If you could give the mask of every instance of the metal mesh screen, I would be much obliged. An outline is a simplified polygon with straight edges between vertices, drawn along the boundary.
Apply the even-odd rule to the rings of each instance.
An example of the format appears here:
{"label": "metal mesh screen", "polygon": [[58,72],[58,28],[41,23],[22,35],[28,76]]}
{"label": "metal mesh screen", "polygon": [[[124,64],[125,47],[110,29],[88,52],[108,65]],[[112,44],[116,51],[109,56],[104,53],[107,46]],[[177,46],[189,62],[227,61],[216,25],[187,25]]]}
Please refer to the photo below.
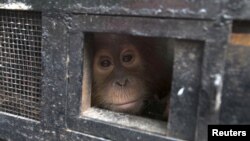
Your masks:
{"label": "metal mesh screen", "polygon": [[41,13],[39,12],[6,10],[0,10],[0,111],[17,115],[37,120],[39,120],[40,110],[40,105],[41,91],[40,87],[41,83],[41,28]]}

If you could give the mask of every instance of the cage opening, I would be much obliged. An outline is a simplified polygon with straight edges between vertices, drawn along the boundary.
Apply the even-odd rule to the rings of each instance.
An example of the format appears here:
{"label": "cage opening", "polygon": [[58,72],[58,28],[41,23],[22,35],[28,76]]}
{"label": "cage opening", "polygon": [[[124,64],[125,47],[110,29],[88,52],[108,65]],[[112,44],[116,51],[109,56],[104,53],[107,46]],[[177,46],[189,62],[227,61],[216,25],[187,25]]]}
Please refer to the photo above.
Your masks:
{"label": "cage opening", "polygon": [[[187,80],[186,75],[190,74],[193,80],[195,76],[191,75],[197,70],[190,69],[190,73],[187,65],[191,63],[195,63],[195,66],[200,67],[201,53],[202,48],[198,47],[203,46],[203,42],[199,41],[184,40],[161,37],[151,37],[137,36],[128,34],[106,33],[85,33],[84,47],[83,52],[83,77],[81,109],[81,118],[90,118],[110,123],[138,129],[163,135],[167,135],[168,123],[171,117],[172,110],[175,110],[175,106],[170,108],[171,99],[176,98],[175,94],[171,94],[176,90],[176,84],[172,80],[174,76],[176,80],[182,77]],[[137,113],[132,110],[132,112],[121,109],[114,107],[108,107],[110,103],[116,100],[120,102],[123,97],[119,98],[112,98],[112,94],[117,96],[125,94],[119,91],[121,84],[117,85],[114,80],[123,78],[123,75],[127,76],[126,72],[130,72],[126,65],[130,66],[132,64],[125,64],[131,62],[127,61],[130,60],[141,63],[143,67],[137,64],[135,65],[134,69],[140,73],[143,74],[135,84],[131,81],[131,77],[128,77],[129,82],[123,86],[129,90],[129,83],[131,83],[131,87],[135,95],[145,89],[148,93],[150,97],[141,97],[144,105],[141,108]],[[101,86],[96,86],[97,83],[104,84],[100,87],[107,87],[104,91],[100,92],[101,96],[108,106],[98,105],[94,99],[97,92],[95,91]],[[119,70],[124,68],[125,72],[117,76],[114,73],[114,68],[120,65],[121,68],[116,68]],[[111,67],[110,74],[102,79],[103,75],[101,75],[110,69],[104,67]],[[121,108],[127,107],[130,110],[131,107],[136,109],[138,105],[129,104]],[[146,81],[148,76],[151,81],[147,81],[144,86],[138,85],[141,81]],[[186,85],[191,85],[192,81],[188,81]],[[139,60],[132,58],[137,56],[139,56]],[[145,72],[136,69],[141,68],[147,72]],[[101,61],[106,60],[110,61],[110,63]],[[183,74],[177,74],[179,73],[183,73],[184,70],[188,70]],[[98,82],[101,77],[102,83]],[[138,77],[138,73],[134,76]],[[189,93],[188,89],[185,93]],[[110,98],[105,99],[106,96]],[[138,91],[135,90],[139,87]],[[184,69],[183,71],[178,69]],[[117,91],[111,91],[119,89]],[[110,102],[109,99],[113,99]],[[176,104],[176,101],[172,103]],[[117,66],[112,66],[113,64]],[[112,88],[114,86],[117,88]]]}
{"label": "cage opening", "polygon": [[[168,72],[167,74],[160,76],[157,74],[149,74],[153,77],[154,75],[158,77],[154,78],[151,78],[158,82],[160,78],[168,79],[160,82],[168,82],[165,84],[160,84],[166,87],[162,90],[157,90],[157,88],[151,88],[155,90],[150,91],[150,98],[148,97],[147,101],[144,101],[146,104],[139,113],[131,113],[113,110],[108,108],[96,105],[93,102],[93,98],[94,90],[93,86],[95,82],[94,75],[94,70],[93,66],[96,48],[95,43],[94,35],[101,34],[103,33],[85,33],[84,57],[83,71],[82,102],[81,109],[83,117],[97,118],[97,120],[101,120],[108,121],[114,123],[113,119],[118,116],[121,121],[117,121],[116,124],[127,126],[136,127],[137,128],[148,131],[162,134],[166,134],[168,113],[168,109],[170,90],[171,86],[173,59],[173,48],[167,46],[168,42],[167,38],[162,38],[144,37],[128,35],[121,34],[116,35],[122,38],[128,38],[136,41],[132,44],[137,45],[142,44],[147,45],[141,41],[148,40],[145,42],[152,41],[154,42],[154,47],[148,47],[143,49],[143,46],[140,46],[140,51],[143,51],[145,53],[138,52],[144,54],[143,59],[147,58],[152,62],[148,67],[154,68],[145,74],[147,74],[154,69],[158,69],[150,66],[154,61],[153,59],[157,58],[160,62],[159,61],[157,67],[162,68],[162,65],[165,65],[164,71]],[[138,125],[144,123],[150,123],[146,126],[152,128],[148,128],[140,126]],[[153,81],[147,84],[153,85]],[[107,37],[111,33],[107,33]],[[153,52],[153,56],[149,54]],[[143,63],[148,63],[147,60]],[[145,75],[141,77],[146,77]],[[154,94],[158,92],[158,94]],[[128,121],[130,122],[123,122]]]}
{"label": "cage opening", "polygon": [[246,46],[250,46],[250,21],[245,21],[235,20],[234,22],[233,20],[232,32],[230,36],[230,44]]}
{"label": "cage opening", "polygon": [[[168,115],[168,109],[170,91],[171,85],[173,53],[171,49],[167,44],[167,40],[162,38],[144,37],[121,34],[105,33],[92,33],[86,34],[87,43],[92,50],[91,66],[92,74],[91,106],[106,109],[117,112],[125,113],[154,119],[165,120],[166,122]],[[105,69],[110,67],[102,66],[98,63],[105,63],[105,61],[109,61],[112,71],[106,75]],[[106,87],[102,91],[100,87]],[[98,61],[104,61],[104,62],[95,62]],[[109,57],[104,59],[103,57]],[[103,79],[100,77],[106,77]]]}

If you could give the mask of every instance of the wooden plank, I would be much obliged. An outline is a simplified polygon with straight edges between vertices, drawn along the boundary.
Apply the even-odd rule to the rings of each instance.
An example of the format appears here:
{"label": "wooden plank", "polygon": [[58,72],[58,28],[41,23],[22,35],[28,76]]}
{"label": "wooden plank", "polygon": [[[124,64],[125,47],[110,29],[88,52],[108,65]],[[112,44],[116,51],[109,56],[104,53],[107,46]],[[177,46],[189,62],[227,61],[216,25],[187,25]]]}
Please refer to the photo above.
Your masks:
{"label": "wooden plank", "polygon": [[237,33],[233,33],[232,35],[231,33],[230,40],[230,44],[237,45],[246,46],[250,47],[250,33],[248,34]]}

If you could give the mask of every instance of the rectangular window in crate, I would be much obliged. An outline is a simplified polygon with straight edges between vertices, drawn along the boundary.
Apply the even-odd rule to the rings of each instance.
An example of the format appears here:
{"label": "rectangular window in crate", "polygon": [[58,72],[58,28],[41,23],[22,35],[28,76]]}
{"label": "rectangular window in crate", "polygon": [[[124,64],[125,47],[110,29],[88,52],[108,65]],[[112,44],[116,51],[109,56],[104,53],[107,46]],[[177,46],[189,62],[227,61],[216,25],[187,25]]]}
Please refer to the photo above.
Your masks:
{"label": "rectangular window in crate", "polygon": [[237,21],[233,21],[232,32],[230,36],[230,44],[234,45],[243,46],[248,46],[249,48],[250,44],[250,21],[241,21],[235,20]]}
{"label": "rectangular window in crate", "polygon": [[[82,118],[93,119],[113,124],[118,124],[124,126],[143,130],[164,135],[168,135],[168,124],[172,124],[171,114],[175,116],[177,112],[175,108],[179,109],[180,103],[188,102],[183,108],[186,108],[196,101],[195,95],[199,88],[200,71],[202,50],[203,43],[199,41],[158,37],[137,36],[129,34],[102,32],[87,32],[84,35],[83,65],[82,99],[81,104]],[[182,81],[180,87],[176,83],[172,83],[172,80]],[[195,115],[190,114],[186,116],[195,117]],[[187,91],[184,87],[188,87]],[[183,95],[185,92],[185,98]],[[178,101],[174,99],[176,97]]]}
{"label": "rectangular window in crate", "polygon": [[42,32],[41,21],[41,12],[24,11],[0,10],[0,111],[37,120],[39,120],[40,111],[41,89],[41,36]]}

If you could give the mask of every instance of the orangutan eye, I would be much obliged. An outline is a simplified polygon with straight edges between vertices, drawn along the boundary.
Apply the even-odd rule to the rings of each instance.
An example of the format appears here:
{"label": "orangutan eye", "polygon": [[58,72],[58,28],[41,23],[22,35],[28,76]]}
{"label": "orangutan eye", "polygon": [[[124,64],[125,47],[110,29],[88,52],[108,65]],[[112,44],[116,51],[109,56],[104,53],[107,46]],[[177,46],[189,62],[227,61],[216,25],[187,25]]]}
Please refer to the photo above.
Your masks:
{"label": "orangutan eye", "polygon": [[128,63],[126,62],[130,62],[133,58],[134,57],[130,54],[126,54],[128,55],[124,55],[122,58],[122,61]]}
{"label": "orangutan eye", "polygon": [[105,59],[106,60],[102,60],[100,63],[101,66],[104,67],[108,67],[112,64],[111,63],[109,60]]}

